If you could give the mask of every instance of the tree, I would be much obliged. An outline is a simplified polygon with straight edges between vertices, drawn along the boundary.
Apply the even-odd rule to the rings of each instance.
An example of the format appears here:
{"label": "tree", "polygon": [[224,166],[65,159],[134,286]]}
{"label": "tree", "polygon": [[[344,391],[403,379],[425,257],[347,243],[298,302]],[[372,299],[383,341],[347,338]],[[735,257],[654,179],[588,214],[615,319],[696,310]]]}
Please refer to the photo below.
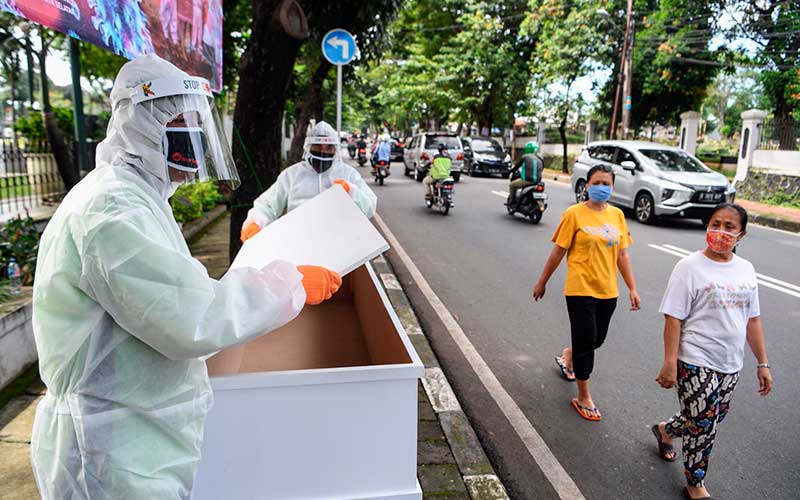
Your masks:
{"label": "tree", "polygon": [[[47,136],[58,170],[67,190],[71,189],[80,180],[80,176],[77,166],[73,164],[70,151],[59,129],[57,120],[50,99],[50,87],[47,75],[47,60],[51,47],[57,46],[63,39],[63,35],[32,23],[24,22],[8,13],[2,12],[0,18],[4,21],[0,26],[0,33],[6,36],[14,37],[19,47],[35,56],[39,65],[39,70],[42,108],[41,110],[42,118]],[[39,40],[38,47],[34,46],[29,35],[35,34]],[[23,31],[25,36],[19,36]]]}
{"label": "tree", "polygon": [[768,103],[758,79],[758,72],[751,69],[740,68],[732,71],[723,71],[719,73],[709,88],[707,97],[703,106],[707,119],[712,127],[717,130],[723,137],[730,138],[741,127],[741,113],[749,109],[766,107]]}
{"label": "tree", "polygon": [[795,0],[765,0],[756,2],[748,0],[718,0],[718,4],[735,19],[735,26],[727,32],[730,38],[745,37],[753,41],[757,47],[756,62],[765,67],[759,77],[772,106],[775,124],[781,149],[796,149],[797,100],[793,88],[800,66],[797,61],[800,50],[800,4]]}
{"label": "tree", "polygon": [[[321,54],[321,43],[323,36],[333,28],[342,28],[352,33],[356,38],[359,48],[360,61],[366,62],[380,55],[386,44],[387,29],[390,25],[400,4],[400,0],[384,0],[377,2],[354,2],[348,7],[342,4],[332,3],[319,3],[309,17],[311,25],[311,35],[304,50],[306,62],[305,67],[309,72],[310,77],[302,90],[301,97],[296,103],[295,132],[289,156],[289,162],[293,163],[300,159],[308,125],[314,113],[314,104],[323,102],[321,98],[326,78],[333,73],[333,67]],[[353,65],[349,65],[343,69],[348,77],[352,76]]]}
{"label": "tree", "polygon": [[526,16],[527,1],[493,2],[472,1],[467,3],[457,21],[460,26],[455,35],[446,41],[439,53],[433,56],[433,71],[439,74],[444,67],[446,76],[440,76],[436,79],[452,91],[458,107],[467,111],[456,118],[474,120],[480,129],[490,129],[496,124],[510,125],[527,96],[531,79],[527,64],[533,51],[535,39],[527,32],[521,32],[520,27]]}
{"label": "tree", "polygon": [[2,66],[6,82],[9,88],[9,99],[11,103],[12,123],[16,122],[17,83],[20,76],[20,70],[19,51],[21,48],[19,41],[8,31],[0,31],[0,54],[2,54]]}
{"label": "tree", "polygon": [[720,51],[712,51],[709,47],[714,34],[711,26],[714,14],[706,1],[688,0],[660,0],[656,11],[642,20],[642,30],[637,31],[634,53],[634,66],[633,93],[635,97],[631,115],[631,127],[638,131],[645,123],[678,123],[680,113],[690,110],[699,110],[709,87],[719,69],[716,59],[721,56]]}
{"label": "tree", "polygon": [[557,0],[531,0],[531,14],[523,23],[521,30],[537,40],[531,67],[534,72],[535,84],[537,89],[548,96],[547,103],[554,105],[563,147],[562,172],[568,173],[567,141],[566,132],[567,121],[573,109],[574,98],[573,85],[578,78],[590,72],[603,57],[611,43],[607,33],[596,28],[604,22],[597,9],[604,7],[604,3],[591,0],[576,0],[567,4]]}
{"label": "tree", "polygon": [[[240,165],[247,165],[240,173],[242,185],[233,195],[230,243],[230,257],[234,257],[240,248],[239,231],[255,198],[275,181],[280,172],[281,127],[296,58],[306,36],[312,32],[316,41],[338,21],[344,23],[351,17],[366,26],[371,18],[372,29],[363,28],[370,33],[362,39],[362,51],[385,33],[384,20],[391,16],[398,6],[398,0],[388,0],[365,2],[350,0],[335,3],[321,2],[308,2],[303,9],[295,0],[251,0],[252,20],[247,46],[241,58],[239,69],[239,80],[234,119],[236,131],[233,147],[234,160]],[[345,28],[353,24],[340,24]]]}

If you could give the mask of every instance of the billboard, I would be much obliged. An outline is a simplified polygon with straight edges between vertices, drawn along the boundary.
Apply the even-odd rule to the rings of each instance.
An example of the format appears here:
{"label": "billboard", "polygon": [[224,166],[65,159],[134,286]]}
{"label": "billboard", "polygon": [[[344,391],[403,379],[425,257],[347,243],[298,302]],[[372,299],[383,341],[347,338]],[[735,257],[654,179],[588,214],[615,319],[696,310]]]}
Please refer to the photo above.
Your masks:
{"label": "billboard", "polygon": [[213,90],[218,92],[222,85],[222,0],[0,0],[0,8],[131,59],[143,54],[154,52],[192,75],[206,78],[211,82]]}

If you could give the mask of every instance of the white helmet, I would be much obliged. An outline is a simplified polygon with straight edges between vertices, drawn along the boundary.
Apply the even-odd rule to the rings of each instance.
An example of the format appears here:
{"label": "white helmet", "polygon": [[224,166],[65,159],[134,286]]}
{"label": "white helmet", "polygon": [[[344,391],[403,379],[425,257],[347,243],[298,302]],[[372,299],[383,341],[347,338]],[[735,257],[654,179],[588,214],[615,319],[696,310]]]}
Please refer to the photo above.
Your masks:
{"label": "white helmet", "polygon": [[[318,173],[322,173],[328,170],[335,162],[340,161],[339,154],[339,144],[338,135],[335,129],[329,124],[322,120],[314,125],[304,141],[304,158],[312,167]],[[312,152],[310,148],[314,145],[330,145],[334,146],[336,151],[334,153]]]}

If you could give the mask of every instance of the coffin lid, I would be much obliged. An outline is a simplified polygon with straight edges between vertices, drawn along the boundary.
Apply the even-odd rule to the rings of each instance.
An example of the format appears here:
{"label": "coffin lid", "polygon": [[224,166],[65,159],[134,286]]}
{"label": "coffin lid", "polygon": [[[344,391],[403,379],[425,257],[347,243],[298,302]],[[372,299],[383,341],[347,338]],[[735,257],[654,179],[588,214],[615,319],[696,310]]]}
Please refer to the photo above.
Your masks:
{"label": "coffin lid", "polygon": [[245,243],[230,268],[251,267],[260,269],[275,260],[285,260],[298,265],[312,265],[323,266],[344,276],[389,249],[388,243],[340,186],[336,185],[288,213],[266,227]]}

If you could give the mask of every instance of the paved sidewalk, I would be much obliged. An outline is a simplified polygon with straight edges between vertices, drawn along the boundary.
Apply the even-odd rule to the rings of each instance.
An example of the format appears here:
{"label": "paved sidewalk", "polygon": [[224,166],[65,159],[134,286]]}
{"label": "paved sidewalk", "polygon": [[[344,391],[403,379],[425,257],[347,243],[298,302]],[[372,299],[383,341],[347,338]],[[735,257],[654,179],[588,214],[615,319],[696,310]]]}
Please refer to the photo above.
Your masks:
{"label": "paved sidewalk", "polygon": [[[380,257],[373,262],[390,299],[425,366],[425,379],[419,387],[418,426],[418,476],[425,498],[469,500],[502,500],[508,497],[486,456],[471,425],[462,410],[421,328],[406,296],[387,262]],[[35,366],[2,392],[16,391],[16,395],[0,408],[0,500],[35,500],[39,498],[36,490],[30,465],[29,450],[34,411],[45,390]],[[230,218],[226,215],[195,236],[190,244],[193,255],[205,265],[212,277],[220,278],[228,268],[228,240]]]}
{"label": "paved sidewalk", "polygon": [[746,200],[737,200],[737,203],[747,210],[752,222],[758,224],[785,230],[795,232],[800,232],[800,209],[795,208],[770,205]]}

